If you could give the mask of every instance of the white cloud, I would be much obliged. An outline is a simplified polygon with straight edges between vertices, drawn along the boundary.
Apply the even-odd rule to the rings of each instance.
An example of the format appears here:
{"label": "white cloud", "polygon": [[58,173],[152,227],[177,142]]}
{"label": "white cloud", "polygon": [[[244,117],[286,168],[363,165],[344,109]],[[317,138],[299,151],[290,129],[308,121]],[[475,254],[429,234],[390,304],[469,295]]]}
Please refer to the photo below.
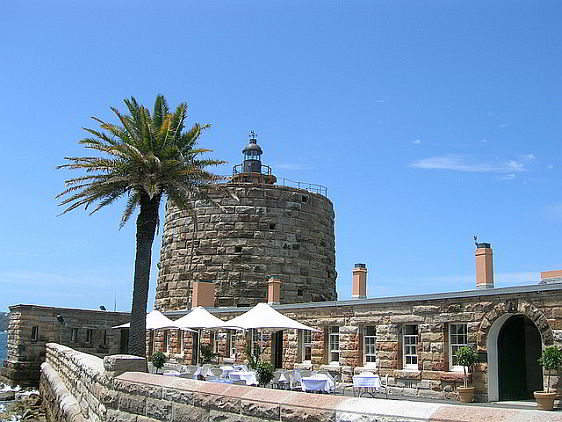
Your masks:
{"label": "white cloud", "polygon": [[488,140],[484,138],[479,141],[482,143],[487,143],[488,141]]}
{"label": "white cloud", "polygon": [[500,128],[504,128],[508,126],[508,124],[506,123],[501,123],[503,124],[499,124],[498,127]]}
{"label": "white cloud", "polygon": [[423,142],[419,139],[417,139],[412,142],[412,143],[416,145],[422,144],[420,143]]}
{"label": "white cloud", "polygon": [[532,153],[528,154],[525,154],[520,156],[520,159],[526,161],[532,161],[536,160],[536,156]]}
{"label": "white cloud", "polygon": [[511,173],[512,174],[507,174],[501,177],[501,179],[506,180],[511,180],[515,178],[516,176],[515,174]]}
{"label": "white cloud", "polygon": [[549,169],[553,169],[553,165],[549,165],[548,164],[547,169],[551,170]]}
{"label": "white cloud", "polygon": [[509,160],[506,164],[507,167],[512,169],[515,170],[520,170],[524,168],[524,165],[521,163],[514,160]]}
{"label": "white cloud", "polygon": [[505,163],[497,163],[472,160],[468,156],[450,154],[452,155],[431,157],[419,160],[410,164],[411,167],[426,169],[439,169],[469,172],[481,172],[510,173],[524,171],[525,169],[523,164],[514,160],[510,160]]}

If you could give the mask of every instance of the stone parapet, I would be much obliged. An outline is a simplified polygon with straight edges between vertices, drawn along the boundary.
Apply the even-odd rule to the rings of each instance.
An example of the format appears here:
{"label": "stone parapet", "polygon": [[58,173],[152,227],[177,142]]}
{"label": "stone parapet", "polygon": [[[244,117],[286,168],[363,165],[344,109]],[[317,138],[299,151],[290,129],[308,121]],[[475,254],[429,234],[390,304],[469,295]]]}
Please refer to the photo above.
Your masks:
{"label": "stone parapet", "polygon": [[115,377],[105,372],[102,360],[53,343],[47,346],[47,361],[42,365],[41,391],[47,401],[47,414],[51,422],[195,422],[240,421],[252,422],[265,421],[373,421],[443,421],[508,420],[514,422],[533,421],[550,422],[560,419],[556,412],[454,405],[403,401],[313,394],[198,381],[138,372],[127,372]]}

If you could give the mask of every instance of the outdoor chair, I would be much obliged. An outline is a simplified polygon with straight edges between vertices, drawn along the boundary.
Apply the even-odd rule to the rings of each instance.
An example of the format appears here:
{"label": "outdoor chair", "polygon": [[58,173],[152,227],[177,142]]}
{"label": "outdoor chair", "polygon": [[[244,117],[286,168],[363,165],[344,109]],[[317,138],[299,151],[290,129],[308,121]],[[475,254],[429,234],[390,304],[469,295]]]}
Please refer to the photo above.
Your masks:
{"label": "outdoor chair", "polygon": [[216,376],[220,378],[222,376],[223,372],[224,371],[220,368],[216,367],[211,367],[208,372],[211,376]]}
{"label": "outdoor chair", "polygon": [[313,375],[313,372],[309,370],[302,370],[300,373],[300,378],[305,377],[309,377]]}
{"label": "outdoor chair", "polygon": [[291,381],[290,388],[293,390],[301,390],[302,385],[301,380],[301,371],[297,369],[295,369],[291,374]]}
{"label": "outdoor chair", "polygon": [[247,385],[245,380],[236,380],[232,381],[232,384],[235,385],[242,385],[246,386]]}
{"label": "outdoor chair", "polygon": [[285,371],[280,370],[276,370],[273,374],[273,378],[271,382],[272,386],[275,387],[275,386],[279,389],[282,384],[286,384],[286,381],[280,381],[281,376],[285,374]]}
{"label": "outdoor chair", "polygon": [[383,389],[385,394],[385,398],[388,398],[389,392],[388,380],[389,376],[387,373],[385,376],[380,378],[381,388],[382,389]]}

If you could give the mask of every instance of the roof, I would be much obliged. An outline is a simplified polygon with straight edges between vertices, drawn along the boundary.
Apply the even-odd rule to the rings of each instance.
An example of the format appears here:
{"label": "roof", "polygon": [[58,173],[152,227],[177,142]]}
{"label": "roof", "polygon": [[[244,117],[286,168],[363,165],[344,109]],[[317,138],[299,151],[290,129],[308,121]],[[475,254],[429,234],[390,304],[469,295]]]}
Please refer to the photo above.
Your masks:
{"label": "roof", "polygon": [[[377,298],[358,299],[338,301],[315,302],[274,305],[273,307],[278,310],[288,310],[309,309],[331,307],[342,307],[368,305],[381,305],[402,302],[402,303],[436,300],[461,299],[530,293],[538,293],[556,291],[562,292],[562,283],[554,283],[552,284],[539,284],[524,286],[484,289],[477,289],[473,290],[415,295],[396,296]],[[207,308],[214,313],[226,313],[245,312],[249,308],[231,307]],[[171,311],[163,312],[167,315],[183,315],[187,311]]]}

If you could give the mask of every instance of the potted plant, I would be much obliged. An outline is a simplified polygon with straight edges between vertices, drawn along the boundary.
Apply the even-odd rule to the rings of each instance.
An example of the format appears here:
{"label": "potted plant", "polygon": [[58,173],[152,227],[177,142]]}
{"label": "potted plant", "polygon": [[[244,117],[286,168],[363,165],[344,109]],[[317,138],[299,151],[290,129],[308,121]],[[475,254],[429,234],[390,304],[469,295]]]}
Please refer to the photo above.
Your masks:
{"label": "potted plant", "polygon": [[463,387],[457,387],[457,391],[459,395],[459,400],[464,403],[470,403],[473,401],[474,387],[468,387],[468,368],[478,362],[478,354],[472,347],[464,346],[459,348],[456,353],[457,363],[463,367]]}
{"label": "potted plant", "polygon": [[164,353],[160,351],[156,351],[151,357],[150,360],[153,365],[156,369],[156,373],[158,373],[158,370],[163,367],[164,364],[166,360],[166,357]]}
{"label": "potted plant", "polygon": [[210,345],[206,344],[202,344],[200,347],[201,364],[206,364],[215,363],[217,362],[218,354],[213,352],[213,351]]}
{"label": "potted plant", "polygon": [[256,369],[258,381],[259,385],[265,387],[273,379],[274,375],[274,368],[272,364],[268,362],[259,362]]}
{"label": "potted plant", "polygon": [[550,381],[551,371],[559,371],[562,367],[562,350],[556,346],[546,346],[543,351],[542,356],[538,359],[538,363],[547,371],[547,387],[546,391],[535,391],[534,394],[537,404],[538,409],[545,410],[552,410],[553,408],[556,392],[550,392]]}

